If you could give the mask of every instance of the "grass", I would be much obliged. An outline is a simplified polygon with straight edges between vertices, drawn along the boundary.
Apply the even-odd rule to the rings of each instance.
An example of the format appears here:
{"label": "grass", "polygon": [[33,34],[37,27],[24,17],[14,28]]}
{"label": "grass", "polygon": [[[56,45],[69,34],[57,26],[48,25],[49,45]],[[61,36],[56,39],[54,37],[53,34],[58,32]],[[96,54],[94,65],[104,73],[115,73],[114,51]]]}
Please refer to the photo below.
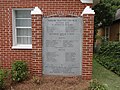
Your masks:
{"label": "grass", "polygon": [[93,79],[96,79],[103,84],[106,84],[108,86],[108,90],[120,90],[120,77],[112,72],[106,69],[97,62],[94,60],[93,63]]}

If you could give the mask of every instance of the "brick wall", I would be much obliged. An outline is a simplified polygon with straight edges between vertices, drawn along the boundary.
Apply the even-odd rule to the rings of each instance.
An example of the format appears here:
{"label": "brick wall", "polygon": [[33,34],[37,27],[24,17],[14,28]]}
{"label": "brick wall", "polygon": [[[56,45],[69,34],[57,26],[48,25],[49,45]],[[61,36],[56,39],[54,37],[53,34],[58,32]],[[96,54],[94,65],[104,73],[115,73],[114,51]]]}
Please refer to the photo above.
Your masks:
{"label": "brick wall", "polygon": [[[90,4],[83,4],[79,1],[81,0],[0,0],[0,63],[1,67],[10,69],[11,67],[11,63],[16,60],[24,60],[28,62],[28,64],[30,72],[34,74],[35,75],[42,75],[42,34],[42,24],[41,26],[42,17],[41,15],[35,16],[37,15],[32,15],[32,42],[33,48],[29,50],[12,49],[12,9],[15,8],[33,8],[37,6],[41,9],[44,15],[42,16],[50,16],[55,14],[59,16],[69,16],[73,15],[80,16],[83,10],[87,5],[90,6],[92,5]],[[87,15],[85,16],[84,17],[84,28],[83,47],[83,79],[91,79],[92,69],[92,59],[93,33],[93,16],[91,15]],[[33,25],[34,23],[35,25],[35,26]],[[36,25],[40,24],[39,25],[39,26]],[[39,39],[39,41],[36,40]],[[39,34],[39,38],[38,36]]]}
{"label": "brick wall", "polygon": [[119,41],[119,33],[120,23],[119,22],[115,22],[117,23],[112,24],[110,28],[110,29],[109,33],[110,31],[109,36],[109,40],[112,41]]}
{"label": "brick wall", "polygon": [[32,57],[33,55],[32,60],[32,72],[34,75],[38,75],[41,76],[42,74],[42,15],[32,15],[32,43],[33,41],[32,47],[33,45],[32,50]]}
{"label": "brick wall", "polygon": [[83,57],[82,62],[82,78],[86,80],[90,80],[92,77],[92,65],[93,51],[93,42],[94,28],[94,15],[83,15],[84,28],[83,35],[83,53],[82,57],[83,55],[82,59]]}

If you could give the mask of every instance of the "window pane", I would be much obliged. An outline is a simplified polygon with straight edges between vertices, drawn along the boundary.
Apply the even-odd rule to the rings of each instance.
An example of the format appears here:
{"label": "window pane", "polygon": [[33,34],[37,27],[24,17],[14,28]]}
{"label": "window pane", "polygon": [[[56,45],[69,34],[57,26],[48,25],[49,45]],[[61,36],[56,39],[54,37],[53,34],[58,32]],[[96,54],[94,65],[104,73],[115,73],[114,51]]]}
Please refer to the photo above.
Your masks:
{"label": "window pane", "polygon": [[[16,27],[16,34],[17,44],[32,44],[32,37],[31,22],[31,10],[15,10],[15,21],[16,25],[15,23]],[[31,28],[26,28],[29,27]]]}
{"label": "window pane", "polygon": [[30,37],[27,38],[28,40],[27,44],[32,44],[32,38]]}
{"label": "window pane", "polygon": [[31,27],[31,19],[16,19],[16,26],[19,27]]}
{"label": "window pane", "polygon": [[32,32],[30,28],[17,28],[17,36],[32,36]]}
{"label": "window pane", "polygon": [[31,18],[31,13],[30,15],[31,11],[29,10],[17,10],[15,11],[16,17],[17,18]]}
{"label": "window pane", "polygon": [[31,37],[17,37],[17,44],[32,44],[32,40]]}

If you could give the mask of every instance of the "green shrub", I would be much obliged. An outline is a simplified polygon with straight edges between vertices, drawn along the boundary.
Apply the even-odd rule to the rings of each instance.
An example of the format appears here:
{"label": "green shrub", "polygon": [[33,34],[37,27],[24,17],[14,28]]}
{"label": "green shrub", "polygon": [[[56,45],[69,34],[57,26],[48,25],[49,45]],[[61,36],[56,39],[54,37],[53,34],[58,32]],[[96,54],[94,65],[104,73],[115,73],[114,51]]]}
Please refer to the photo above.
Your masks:
{"label": "green shrub", "polygon": [[104,85],[100,83],[96,80],[92,80],[90,83],[90,86],[88,90],[108,90],[107,87],[107,85]]}
{"label": "green shrub", "polygon": [[18,82],[25,80],[27,76],[28,71],[27,68],[27,64],[23,61],[17,61],[13,63],[12,66],[12,73],[11,71],[12,75],[12,80]]}
{"label": "green shrub", "polygon": [[113,71],[115,73],[120,76],[120,42],[105,42],[100,46],[99,53],[98,51],[96,58],[95,56],[95,60],[96,60],[102,65],[109,70]]}
{"label": "green shrub", "polygon": [[2,90],[4,87],[4,81],[7,75],[7,71],[6,71],[2,69],[0,69],[0,90]]}
{"label": "green shrub", "polygon": [[108,56],[112,57],[116,59],[116,58],[120,59],[120,42],[106,42],[102,44],[98,53],[98,55]]}
{"label": "green shrub", "polygon": [[102,65],[109,70],[110,70],[120,76],[120,59],[114,59],[113,57],[107,56],[98,55],[94,57],[96,61],[97,61]]}

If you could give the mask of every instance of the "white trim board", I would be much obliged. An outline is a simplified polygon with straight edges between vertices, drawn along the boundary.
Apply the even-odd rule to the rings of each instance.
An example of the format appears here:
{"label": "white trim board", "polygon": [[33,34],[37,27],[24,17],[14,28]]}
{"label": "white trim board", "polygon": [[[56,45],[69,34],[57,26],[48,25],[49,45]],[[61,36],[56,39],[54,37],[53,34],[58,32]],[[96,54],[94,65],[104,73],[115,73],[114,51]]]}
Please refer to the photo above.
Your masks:
{"label": "white trim board", "polygon": [[93,0],[79,0],[83,3],[93,3]]}

